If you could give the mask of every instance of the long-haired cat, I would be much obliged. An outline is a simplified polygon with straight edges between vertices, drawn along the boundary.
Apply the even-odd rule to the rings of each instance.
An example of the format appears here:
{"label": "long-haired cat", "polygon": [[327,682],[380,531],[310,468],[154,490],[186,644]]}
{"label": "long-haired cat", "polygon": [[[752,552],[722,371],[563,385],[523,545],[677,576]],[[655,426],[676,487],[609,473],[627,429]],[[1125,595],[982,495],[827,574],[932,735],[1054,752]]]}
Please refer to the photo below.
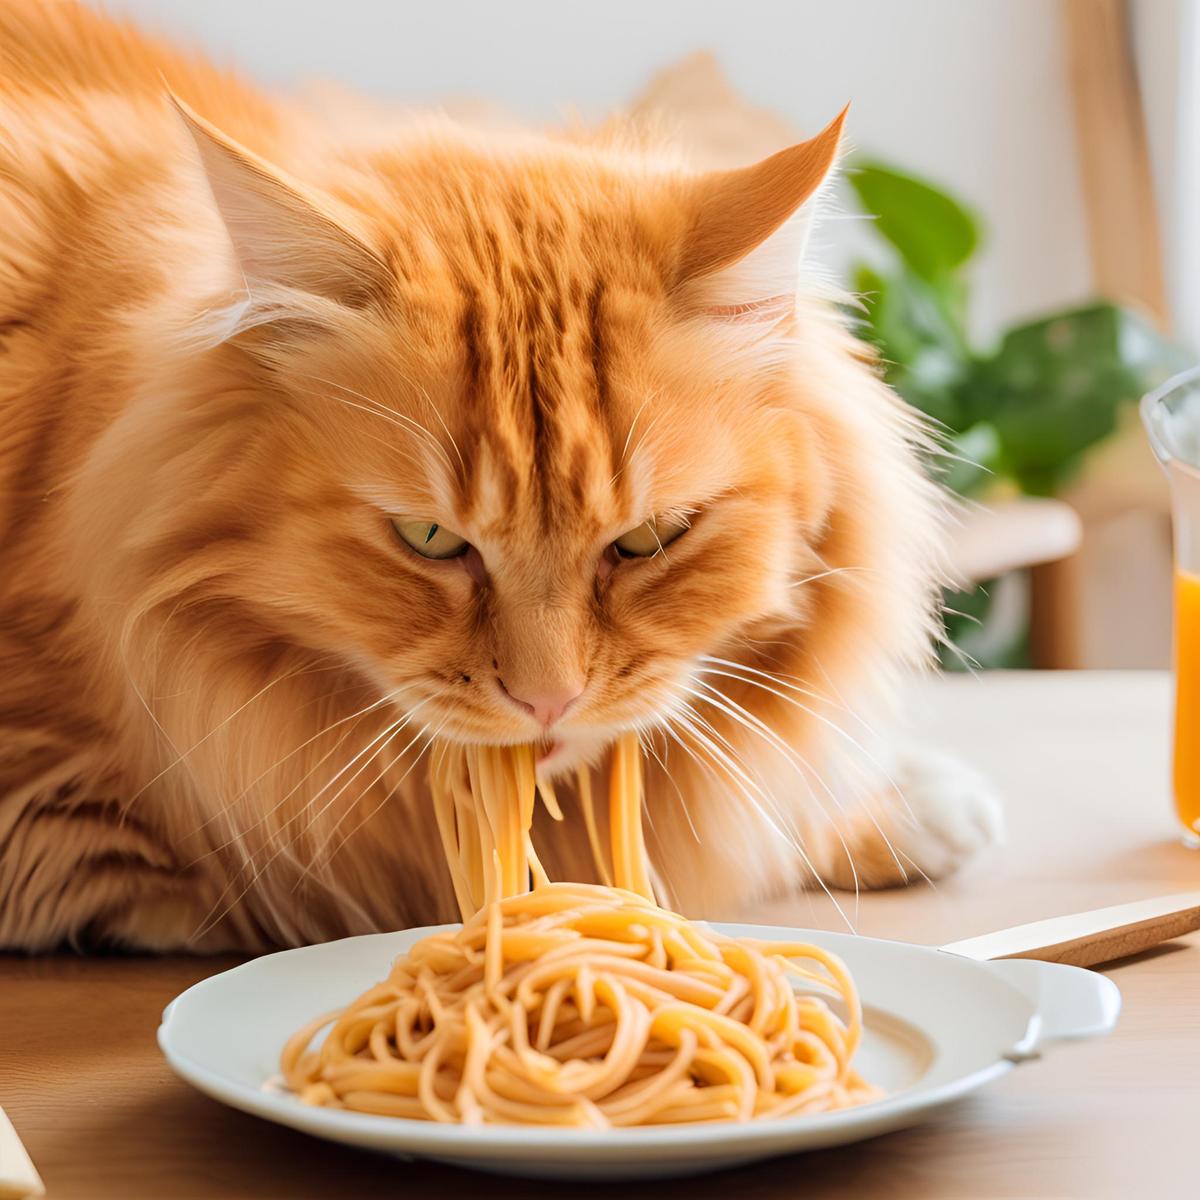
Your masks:
{"label": "long-haired cat", "polygon": [[[649,851],[668,898],[693,917],[804,884],[883,886],[945,871],[996,832],[996,809],[985,787],[933,756],[896,756],[878,735],[898,674],[925,661],[936,612],[941,500],[920,467],[921,430],[829,308],[803,286],[801,255],[812,204],[836,160],[842,119],[811,140],[746,169],[702,175],[632,131],[574,138],[471,131],[437,119],[353,134],[71,4],[0,0],[0,944],[37,950],[61,943],[211,950],[294,943],[451,918],[455,908],[426,793],[424,754],[433,739],[538,744],[570,807],[570,772],[583,760],[604,774],[606,748],[621,731],[639,730],[646,748]],[[580,820],[536,831],[546,864],[560,877],[591,875]]]}

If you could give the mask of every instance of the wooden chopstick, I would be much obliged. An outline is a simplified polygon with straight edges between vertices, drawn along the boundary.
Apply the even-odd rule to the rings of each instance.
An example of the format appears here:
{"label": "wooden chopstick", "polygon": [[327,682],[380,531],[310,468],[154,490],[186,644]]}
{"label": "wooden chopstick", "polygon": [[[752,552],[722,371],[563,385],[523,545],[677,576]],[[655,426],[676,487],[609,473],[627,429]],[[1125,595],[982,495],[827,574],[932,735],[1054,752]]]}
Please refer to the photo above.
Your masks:
{"label": "wooden chopstick", "polygon": [[1200,892],[1189,892],[1135,902],[1030,923],[945,945],[944,951],[975,959],[1029,958],[1084,967],[1093,966],[1135,954],[1155,945],[1200,929]]}

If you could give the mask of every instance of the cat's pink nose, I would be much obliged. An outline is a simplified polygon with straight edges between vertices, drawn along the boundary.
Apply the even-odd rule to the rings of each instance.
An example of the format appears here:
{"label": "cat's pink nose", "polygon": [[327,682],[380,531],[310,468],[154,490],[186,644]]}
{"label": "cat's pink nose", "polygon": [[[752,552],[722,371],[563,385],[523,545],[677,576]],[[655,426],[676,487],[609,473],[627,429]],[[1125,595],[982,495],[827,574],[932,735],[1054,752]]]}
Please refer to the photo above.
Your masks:
{"label": "cat's pink nose", "polygon": [[547,727],[561,719],[571,704],[582,694],[585,685],[583,681],[572,680],[536,687],[520,686],[514,691],[500,678],[501,689],[517,704],[531,713],[537,722]]}

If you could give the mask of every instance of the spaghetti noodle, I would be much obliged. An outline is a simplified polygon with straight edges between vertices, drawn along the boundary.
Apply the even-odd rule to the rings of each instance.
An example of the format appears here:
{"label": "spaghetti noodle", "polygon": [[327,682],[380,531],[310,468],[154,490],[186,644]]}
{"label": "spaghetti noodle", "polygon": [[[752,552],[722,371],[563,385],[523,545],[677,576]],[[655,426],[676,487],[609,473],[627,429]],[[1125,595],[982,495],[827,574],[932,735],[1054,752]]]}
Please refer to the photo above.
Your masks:
{"label": "spaghetti noodle", "polygon": [[[729,938],[706,930],[655,904],[641,832],[641,762],[636,738],[629,736],[615,747],[610,789],[611,868],[604,862],[588,781],[580,780],[581,805],[599,872],[616,886],[549,882],[529,836],[538,794],[554,818],[563,818],[552,789],[536,780],[531,748],[441,747],[430,768],[437,817],[464,923],[461,929],[427,936],[395,963],[389,976],[342,1011],[315,1019],[289,1039],[280,1058],[285,1081],[307,1103],[426,1120],[601,1127],[749,1119],[838,1109],[879,1095],[850,1066],[862,1029],[859,997],[841,960],[812,945]],[[841,999],[845,1020],[827,1004],[828,996]]]}
{"label": "spaghetti noodle", "polygon": [[[436,818],[460,910],[464,921],[495,899],[527,892],[531,878],[541,884],[547,879],[533,845],[531,833],[535,803],[539,797],[552,818],[561,822],[563,815],[551,783],[536,778],[532,746],[501,747],[441,744],[432,752],[430,779]],[[654,897],[641,823],[642,797],[641,753],[636,734],[621,737],[614,746],[609,792],[611,868],[606,861],[597,824],[589,771],[582,767],[577,774],[578,792],[592,853],[602,881],[636,892],[651,901]],[[498,895],[489,894],[493,859],[498,857],[501,869]]]}

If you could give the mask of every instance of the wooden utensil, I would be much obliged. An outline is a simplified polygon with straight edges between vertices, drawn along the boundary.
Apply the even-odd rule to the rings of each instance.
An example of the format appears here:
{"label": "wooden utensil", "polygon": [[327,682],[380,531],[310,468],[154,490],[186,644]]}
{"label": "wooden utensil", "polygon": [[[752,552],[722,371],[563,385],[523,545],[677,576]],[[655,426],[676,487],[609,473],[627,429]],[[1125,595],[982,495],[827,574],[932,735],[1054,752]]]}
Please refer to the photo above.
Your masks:
{"label": "wooden utensil", "polygon": [[0,1200],[23,1200],[27,1197],[39,1197],[44,1195],[44,1186],[25,1149],[3,1109],[0,1107]]}
{"label": "wooden utensil", "polygon": [[1093,966],[1136,954],[1154,945],[1200,929],[1200,891],[1166,896],[1038,921],[951,943],[941,948],[947,952],[979,960],[1011,958],[1028,958],[1083,967]]}

